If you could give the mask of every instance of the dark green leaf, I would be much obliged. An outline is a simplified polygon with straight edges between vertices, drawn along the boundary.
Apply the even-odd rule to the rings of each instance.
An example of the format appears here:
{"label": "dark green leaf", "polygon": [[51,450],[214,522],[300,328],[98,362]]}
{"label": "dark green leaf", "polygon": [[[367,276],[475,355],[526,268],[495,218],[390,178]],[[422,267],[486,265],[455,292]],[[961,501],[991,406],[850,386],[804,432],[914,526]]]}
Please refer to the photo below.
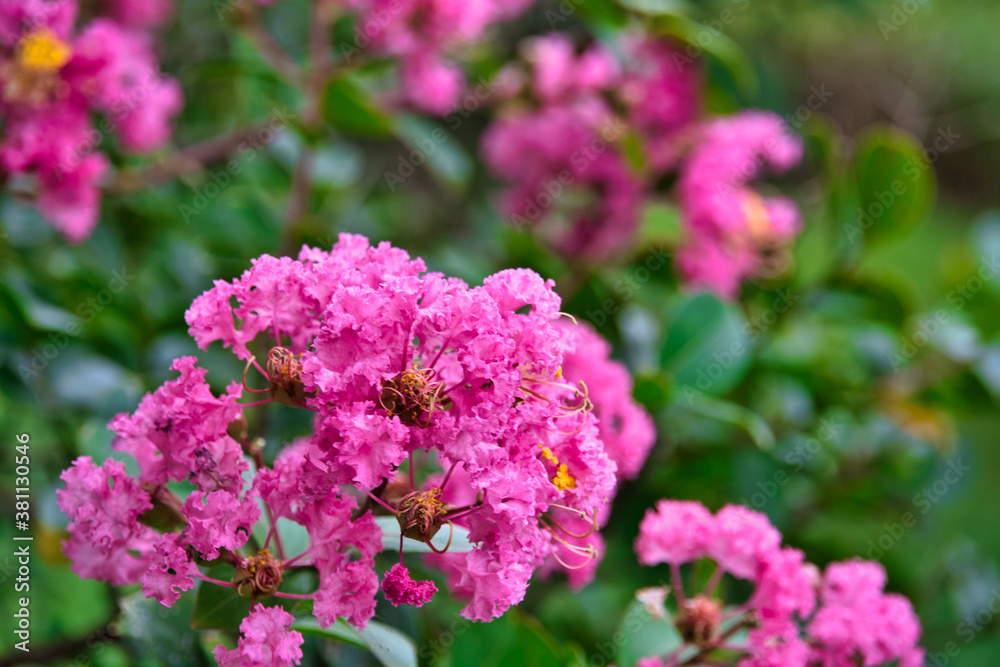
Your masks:
{"label": "dark green leaf", "polygon": [[851,165],[857,189],[859,207],[854,215],[848,215],[857,229],[847,235],[850,241],[862,236],[869,239],[889,233],[911,229],[925,218],[932,203],[935,186],[933,169],[924,158],[920,144],[910,135],[895,127],[881,126],[870,130],[860,139]]}
{"label": "dark green leaf", "polygon": [[350,135],[381,137],[389,135],[392,130],[393,121],[379,109],[366,91],[350,78],[343,77],[330,80],[324,94],[322,111],[324,120],[335,129]]}

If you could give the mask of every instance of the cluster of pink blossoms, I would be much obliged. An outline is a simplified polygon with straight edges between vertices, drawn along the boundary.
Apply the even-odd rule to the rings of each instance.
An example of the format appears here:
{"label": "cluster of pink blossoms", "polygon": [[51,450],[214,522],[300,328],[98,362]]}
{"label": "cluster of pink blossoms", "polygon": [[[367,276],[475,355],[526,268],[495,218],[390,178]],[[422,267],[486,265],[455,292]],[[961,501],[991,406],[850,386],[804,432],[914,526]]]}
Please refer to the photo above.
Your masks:
{"label": "cluster of pink blossoms", "polygon": [[780,118],[768,112],[748,111],[708,123],[702,130],[697,144],[686,159],[679,182],[680,200],[689,232],[688,243],[678,251],[680,269],[690,283],[708,288],[727,298],[736,298],[742,279],[767,272],[767,256],[776,252],[798,233],[801,224],[799,212],[793,202],[783,197],[764,198],[747,184],[768,166],[782,172],[800,161],[802,153],[802,141],[790,134]]}
{"label": "cluster of pink blossoms", "polygon": [[[528,8],[535,0],[314,0],[334,8],[345,8],[357,14],[355,44],[339,47],[341,57],[349,61],[359,52],[371,48],[375,53],[396,58],[399,62],[399,85],[402,98],[412,106],[430,113],[444,115],[456,107],[465,88],[464,74],[458,64],[446,56],[449,50],[469,44],[481,39],[489,28],[498,22],[516,17]],[[274,0],[257,0],[263,5],[273,4]]]}
{"label": "cluster of pink blossoms", "polygon": [[[640,662],[640,667],[662,667],[677,664],[677,658],[690,646],[707,658],[716,649],[740,653],[739,667],[872,667],[889,664],[910,667],[922,666],[924,651],[917,646],[921,627],[909,601],[900,595],[883,593],[887,575],[879,563],[856,560],[829,565],[824,573],[805,560],[801,551],[781,547],[781,535],[762,514],[740,506],[727,505],[714,515],[698,502],[662,500],[644,517],[634,549],[643,565],[669,564],[678,608],[675,624],[685,644],[671,655],[648,658]],[[686,597],[679,566],[708,557],[718,566],[704,592],[693,597]],[[733,609],[726,609],[714,594],[725,572],[756,586],[748,600]],[[736,634],[749,628],[745,644],[734,643]]]}
{"label": "cluster of pink blossoms", "polygon": [[[112,15],[124,18],[127,24],[105,17],[94,18],[77,30],[77,0],[0,0],[0,120],[4,129],[0,147],[0,172],[9,177],[34,176],[34,195],[44,216],[71,241],[78,242],[88,237],[99,217],[99,182],[109,166],[106,157],[96,149],[112,130],[127,151],[146,152],[160,148],[169,138],[171,117],[181,108],[182,98],[178,82],[161,75],[149,36],[136,27],[150,24],[153,18],[133,0],[110,3]],[[105,120],[96,123],[91,115],[102,114]]]}
{"label": "cluster of pink blossoms", "polygon": [[[304,247],[297,259],[262,256],[238,279],[216,285],[194,301],[187,314],[190,333],[202,349],[219,340],[246,363],[246,373],[220,396],[213,395],[194,357],[178,358],[171,367],[181,375],[144,397],[135,413],[118,415],[108,425],[117,435],[112,448],[130,454],[139,467],[136,479],[126,475],[123,464],[112,459],[99,467],[84,456],[62,475],[67,487],[57,497],[71,521],[65,549],[77,574],[121,585],[142,582],[144,593],[169,606],[204,577],[198,566],[217,560],[234,566],[232,581],[211,583],[230,586],[255,599],[297,597],[279,588],[288,568],[308,568],[318,576],[312,611],[324,627],[341,617],[361,627],[373,616],[379,583],[373,558],[383,548],[378,516],[399,522],[401,558],[405,540],[417,540],[431,547],[425,563],[444,569],[451,591],[469,600],[462,614],[473,620],[490,621],[521,600],[534,571],[568,570],[574,586],[589,582],[604,548],[596,531],[606,517],[619,477],[637,474],[656,436],[650,419],[633,401],[627,371],[608,358],[609,346],[591,330],[563,315],[552,283],[527,270],[504,270],[475,287],[427,270],[422,261],[384,243],[373,248],[364,237],[343,235],[330,252]],[[270,466],[264,463],[260,442],[248,437],[249,408],[275,402],[314,412],[313,433],[284,447]],[[290,618],[257,602],[237,651],[252,665],[251,652],[264,643],[288,665],[301,641],[289,641]],[[437,592],[434,582],[414,580],[401,562],[387,572],[380,587],[391,603],[421,606]],[[303,553],[286,553],[273,527],[280,518],[304,526],[311,544]],[[441,530],[450,537],[458,527],[468,531],[469,550],[457,554],[434,539]],[[149,518],[172,516],[174,529],[165,529]]]}
{"label": "cluster of pink blossoms", "polygon": [[[529,40],[523,52],[531,67],[530,78],[511,68],[499,77],[512,100],[507,111],[491,126],[483,140],[483,155],[493,171],[511,184],[501,198],[501,210],[516,226],[532,226],[553,247],[565,255],[598,263],[627,249],[638,226],[644,202],[664,175],[675,170],[680,173],[680,204],[688,237],[679,253],[679,267],[689,284],[709,289],[726,298],[735,298],[740,281],[761,270],[764,255],[799,231],[798,211],[787,199],[763,199],[747,186],[765,163],[784,170],[800,159],[801,145],[776,115],[755,110],[717,119],[701,119],[700,68],[671,42],[632,34],[623,41],[621,64],[609,48],[597,42],[579,51],[566,35],[554,34]],[[644,155],[627,157],[629,143]],[[527,95],[515,97],[524,88]]]}

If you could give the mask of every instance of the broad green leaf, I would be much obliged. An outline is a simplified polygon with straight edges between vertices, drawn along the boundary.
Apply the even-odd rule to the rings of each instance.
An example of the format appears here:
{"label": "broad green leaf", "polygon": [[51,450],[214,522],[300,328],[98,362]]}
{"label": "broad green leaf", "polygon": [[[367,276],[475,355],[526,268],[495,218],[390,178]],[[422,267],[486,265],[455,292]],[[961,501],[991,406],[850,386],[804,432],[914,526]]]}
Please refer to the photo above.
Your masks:
{"label": "broad green leaf", "polygon": [[399,159],[389,167],[404,180],[411,169],[420,170],[424,164],[440,181],[449,186],[460,188],[467,184],[471,175],[473,164],[471,158],[448,130],[440,124],[425,118],[413,115],[403,115],[398,118],[395,130],[403,143],[410,149],[409,153],[401,154]]}
{"label": "broad green leaf", "polygon": [[924,157],[922,147],[912,136],[897,128],[888,126],[879,126],[866,132],[859,140],[851,165],[858,196],[858,209],[846,217],[856,229],[848,230],[848,240],[871,239],[888,233],[912,229],[925,218],[930,209],[935,189],[935,179],[932,167]]}
{"label": "broad green leaf", "polygon": [[322,113],[325,121],[338,130],[351,135],[383,137],[391,133],[393,121],[380,110],[367,92],[350,78],[342,77],[333,79],[328,83],[323,98]]}
{"label": "broad green leaf", "polygon": [[674,312],[669,325],[669,332],[661,350],[661,364],[663,369],[672,375],[675,383],[681,388],[692,388],[698,392],[719,395],[726,393],[738,383],[750,366],[753,356],[753,345],[747,334],[745,319],[734,306],[722,302],[713,295],[702,293],[686,298]]}
{"label": "broad green leaf", "polygon": [[640,658],[654,656],[662,656],[673,651],[683,643],[668,610],[660,606],[653,612],[647,604],[636,599],[629,604],[621,618],[617,629],[607,647],[616,650],[618,665],[635,665]]}
{"label": "broad green leaf", "polygon": [[700,392],[692,391],[689,387],[675,395],[677,404],[684,406],[689,410],[710,418],[735,425],[745,430],[753,440],[756,446],[763,450],[771,450],[775,444],[775,437],[770,427],[764,419],[750,409],[737,404],[707,396]]}
{"label": "broad green leaf", "polygon": [[686,8],[686,3],[680,0],[617,0],[618,4],[629,10],[639,14],[654,16],[663,15],[667,14],[671,15],[683,12]]}
{"label": "broad green leaf", "polygon": [[377,659],[386,667],[416,667],[418,663],[417,659],[416,646],[411,639],[393,628],[373,620],[369,622],[363,630],[356,629],[341,618],[328,628],[321,627],[312,617],[296,620],[292,627],[300,632],[349,644],[370,650]]}
{"label": "broad green leaf", "polygon": [[[398,552],[400,548],[400,527],[397,519],[392,516],[386,517],[376,517],[376,522],[382,530],[383,551]],[[452,524],[453,532],[450,545],[447,549],[448,553],[466,553],[472,550],[475,546],[469,539],[469,532],[467,528]],[[432,553],[431,549],[425,543],[409,538],[403,538],[403,553]],[[451,529],[447,524],[440,529],[431,542],[438,551],[444,550],[448,542]]]}
{"label": "broad green leaf", "polygon": [[628,14],[622,6],[612,0],[588,0],[582,3],[563,2],[553,6],[545,12],[546,21],[551,29],[564,29],[572,20],[572,16],[577,10],[590,22],[600,26],[624,26],[628,19]]}
{"label": "broad green leaf", "polygon": [[[195,606],[191,618],[191,627],[199,630],[210,629],[236,630],[244,618],[248,615],[250,608],[249,600],[241,596],[235,589],[202,581],[197,584]],[[233,574],[233,567],[226,565],[218,565],[209,569],[207,573],[210,577],[224,581],[231,579]]]}
{"label": "broad green leaf", "polygon": [[745,92],[755,91],[758,86],[758,78],[752,62],[746,52],[721,30],[714,26],[702,24],[684,16],[676,14],[665,14],[656,17],[656,25],[660,32],[686,42],[689,46],[677,55],[682,58],[696,59],[704,54],[718,61],[733,77],[736,84]]}
{"label": "broad green leaf", "polygon": [[191,614],[192,600],[189,595],[182,595],[171,608],[165,607],[155,600],[144,596],[140,590],[120,598],[122,634],[141,649],[141,655],[155,656],[155,661],[143,662],[144,665],[159,664],[163,665],[202,664],[203,659],[200,655],[198,633],[187,622]]}
{"label": "broad green leaf", "polygon": [[469,623],[454,631],[455,639],[450,656],[452,665],[477,665],[483,667],[560,667],[565,664],[560,648],[548,631],[535,620],[520,613],[516,610],[510,610],[501,617],[489,623]]}
{"label": "broad green leaf", "polygon": [[644,247],[655,247],[660,248],[677,246],[683,234],[683,230],[678,209],[674,206],[661,202],[653,201],[646,205],[643,211],[640,233],[640,244]]}

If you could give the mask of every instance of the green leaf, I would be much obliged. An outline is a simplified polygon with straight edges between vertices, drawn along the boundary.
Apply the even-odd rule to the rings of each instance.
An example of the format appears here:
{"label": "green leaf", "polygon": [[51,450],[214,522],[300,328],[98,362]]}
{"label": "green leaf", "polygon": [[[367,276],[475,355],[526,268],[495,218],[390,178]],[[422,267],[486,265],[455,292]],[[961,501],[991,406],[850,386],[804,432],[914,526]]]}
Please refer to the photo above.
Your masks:
{"label": "green leaf", "polygon": [[667,337],[661,350],[661,367],[672,375],[676,384],[683,388],[692,388],[699,392],[720,395],[726,393],[738,383],[749,368],[753,357],[753,345],[745,331],[746,323],[742,315],[733,305],[722,302],[711,294],[703,293],[686,298],[674,313]]}
{"label": "green leaf", "polygon": [[747,53],[735,42],[719,30],[702,24],[684,16],[676,14],[664,14],[655,18],[656,26],[661,34],[669,35],[690,45],[680,56],[696,58],[703,53],[717,61],[732,75],[735,82],[744,92],[755,92],[759,84],[755,68]]}
{"label": "green leaf", "polygon": [[332,79],[328,84],[323,97],[322,114],[325,121],[338,130],[347,134],[375,137],[384,137],[390,134],[393,126],[392,119],[380,110],[367,92],[351,79],[346,77]]}
{"label": "green leaf", "polygon": [[677,246],[683,234],[683,228],[677,207],[661,202],[652,201],[645,206],[642,217],[639,242],[642,247],[655,247],[660,248]]}
{"label": "green leaf", "polygon": [[[546,12],[546,19],[551,29],[560,28],[576,9],[590,22],[599,26],[624,26],[628,20],[628,14],[621,5],[611,0],[588,0],[580,4],[562,3],[556,8],[551,9]],[[572,8],[567,12],[566,7]]]}
{"label": "green leaf", "polygon": [[632,12],[652,16],[657,16],[666,14],[671,15],[683,12],[687,4],[679,0],[617,0],[618,4]]}
{"label": "green leaf", "polygon": [[640,658],[666,655],[682,645],[683,641],[675,627],[669,611],[661,606],[653,613],[648,605],[636,599],[627,606],[613,637],[613,646],[617,646],[617,665],[635,665]]}
{"label": "green leaf", "polygon": [[369,650],[386,667],[416,667],[418,663],[417,658],[416,646],[411,639],[393,628],[373,620],[369,622],[362,631],[339,619],[328,628],[322,628],[314,618],[296,619],[292,627],[300,632],[352,645]]}
{"label": "green leaf", "polygon": [[[248,615],[251,603],[234,589],[202,581],[198,585],[195,601],[195,606],[191,618],[191,627],[198,630],[212,629],[233,630],[238,629],[241,622]],[[208,570],[208,576],[225,582],[232,578],[234,570],[230,565],[216,565]]]}
{"label": "green leaf", "polygon": [[[376,521],[382,530],[383,551],[397,552],[400,548],[400,540],[401,530],[397,519],[393,516],[376,517]],[[474,545],[469,539],[469,532],[467,528],[452,524],[453,532],[450,545],[447,549],[448,553],[466,553],[473,550]],[[432,549],[422,542],[405,537],[402,548],[404,553],[432,553]],[[444,550],[448,542],[451,529],[446,525],[440,529],[431,542],[438,551]]]}
{"label": "green leaf", "polygon": [[122,636],[128,637],[143,656],[155,656],[156,660],[142,663],[146,665],[204,664],[198,648],[200,635],[186,622],[191,613],[192,601],[189,595],[182,595],[172,607],[166,608],[154,599],[146,598],[140,590],[120,598]]}
{"label": "green leaf", "polygon": [[749,409],[738,404],[710,397],[689,389],[676,395],[677,403],[692,411],[715,420],[732,424],[745,430],[758,448],[767,451],[773,449],[776,439],[769,425],[761,416]]}
{"label": "green leaf", "polygon": [[[403,115],[398,118],[395,130],[400,140],[412,151],[403,159],[418,170],[425,161],[430,172],[445,185],[456,188],[461,188],[468,184],[473,168],[472,160],[453,135],[440,124],[428,119],[413,115]],[[401,169],[403,165],[391,164],[390,169]]]}
{"label": "green leaf", "polygon": [[560,667],[565,664],[559,645],[538,621],[511,609],[501,617],[487,624],[475,623],[463,627],[461,632],[455,631],[456,638],[450,654],[452,665],[477,665],[481,667]]}
{"label": "green leaf", "polygon": [[924,158],[922,147],[912,136],[897,128],[888,126],[879,126],[867,131],[859,140],[851,165],[857,190],[859,208],[848,218],[856,228],[847,238],[854,240],[860,235],[870,239],[889,233],[912,229],[926,217],[932,204],[935,187],[934,171]]}

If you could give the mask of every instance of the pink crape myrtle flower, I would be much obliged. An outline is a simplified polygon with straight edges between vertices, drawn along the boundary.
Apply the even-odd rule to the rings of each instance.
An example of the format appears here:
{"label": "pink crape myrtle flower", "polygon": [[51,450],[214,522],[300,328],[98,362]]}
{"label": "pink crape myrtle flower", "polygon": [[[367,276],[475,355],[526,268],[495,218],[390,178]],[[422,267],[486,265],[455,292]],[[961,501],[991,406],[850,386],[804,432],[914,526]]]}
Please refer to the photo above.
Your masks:
{"label": "pink crape myrtle flower", "polygon": [[72,570],[84,578],[101,579],[117,585],[136,584],[151,562],[157,532],[139,522],[139,516],[153,507],[149,494],[142,490],[139,483],[126,475],[124,463],[108,459],[101,467],[94,465],[90,457],[81,456],[60,477],[66,484],[65,489],[57,490],[57,500],[60,508],[70,519],[68,530],[70,537],[63,545],[67,555],[72,561]]}
{"label": "pink crape myrtle flower", "polygon": [[240,628],[242,636],[235,650],[230,650],[223,646],[217,646],[213,652],[220,667],[289,667],[300,664],[303,654],[301,648],[303,641],[301,633],[290,629],[295,617],[279,607],[266,607],[258,604],[241,623]]}
{"label": "pink crape myrtle flower", "polygon": [[[897,664],[912,667],[922,664],[923,650],[917,646],[921,628],[908,600],[899,595],[883,593],[886,573],[878,563],[857,560],[829,565],[824,575],[797,550],[780,546],[781,536],[763,514],[738,506],[728,505],[713,515],[698,502],[662,500],[643,519],[635,546],[639,561],[646,565],[669,563],[678,609],[674,622],[686,646],[693,646],[709,656],[717,646],[741,652],[738,667],[838,667],[859,664],[869,667]],[[755,589],[741,605],[728,608],[729,625],[723,630],[723,601],[715,596],[723,574],[751,581]],[[718,568],[702,593],[688,598],[679,566],[707,557],[715,561]],[[668,656],[651,656],[644,664],[654,665],[676,664],[678,652]],[[734,646],[729,637],[743,627],[749,630],[745,644]]]}
{"label": "pink crape myrtle flower", "polygon": [[619,250],[629,241],[638,224],[643,187],[612,143],[622,137],[622,126],[598,105],[552,105],[532,113],[519,113],[503,117],[488,129],[483,139],[483,156],[493,172],[510,181],[510,187],[501,195],[500,210],[514,226],[536,228],[549,243],[565,255],[584,257],[597,262]]}
{"label": "pink crape myrtle flower", "polygon": [[701,83],[702,73],[700,64],[685,53],[682,45],[644,35],[627,35],[625,41],[627,67],[620,85],[618,93],[627,106],[629,123],[642,133],[651,166],[657,170],[666,170],[675,167],[685,147],[686,134],[691,132],[701,112]]}
{"label": "pink crape myrtle flower", "polygon": [[139,153],[159,149],[169,139],[171,119],[181,107],[181,91],[176,81],[162,76],[147,36],[129,31],[110,19],[96,18],[74,33],[77,11],[75,0],[5,0],[0,3],[0,116],[6,128],[0,144],[0,170],[11,176],[32,175],[35,179],[38,205],[44,216],[73,243],[88,238],[99,215],[99,183],[107,168],[107,159],[94,148],[102,136],[91,121],[91,112],[103,114],[111,123],[125,148]]}
{"label": "pink crape myrtle flower", "polygon": [[918,665],[921,651],[916,645],[921,633],[920,624],[909,601],[901,595],[883,593],[886,577],[883,567],[878,563],[856,560],[830,564],[824,574],[820,597],[820,606],[807,629],[816,642],[814,652],[824,665],[845,664],[859,654],[865,666],[879,665],[896,660]]}
{"label": "pink crape myrtle flower", "polygon": [[[493,618],[521,599],[531,574],[554,552],[570,567],[586,567],[597,556],[594,544],[572,544],[561,522],[544,518],[553,503],[565,506],[570,517],[588,517],[589,533],[614,489],[616,466],[600,436],[585,382],[561,375],[564,356],[575,345],[560,322],[559,301],[550,284],[528,270],[504,271],[475,288],[426,270],[422,262],[384,244],[373,248],[363,238],[344,235],[330,254],[305,248],[297,260],[260,258],[249,272],[231,283],[219,283],[194,303],[187,315],[192,334],[202,347],[217,339],[249,361],[249,342],[262,335],[288,346],[287,352],[273,352],[267,372],[275,391],[317,414],[308,467],[316,484],[342,484],[374,491],[417,451],[428,451],[446,473],[439,483],[412,486],[392,512],[419,512],[426,524],[411,530],[418,539],[440,529],[445,517],[468,530],[476,548],[470,553],[441,556],[442,566],[452,567],[451,588],[473,599],[464,613],[481,621]],[[628,398],[616,396],[601,406],[627,402]]]}
{"label": "pink crape myrtle flower", "polygon": [[604,95],[620,80],[620,69],[608,48],[596,43],[579,55],[566,35],[554,34],[533,39],[524,46],[525,57],[532,67],[531,93],[541,104],[536,110],[519,109],[501,116],[484,134],[481,151],[490,169],[510,184],[500,198],[500,211],[517,227],[531,227],[560,253],[598,263],[625,247],[638,225],[643,186],[617,147],[627,127],[613,112]]}
{"label": "pink crape myrtle flower", "polygon": [[[500,199],[500,209],[512,225],[532,228],[546,243],[565,256],[598,263],[625,252],[638,228],[645,191],[665,170],[674,167],[689,144],[700,111],[699,68],[670,41],[631,35],[620,44],[621,63],[612,48],[597,41],[580,50],[566,34],[556,33],[526,40],[522,50],[528,73],[513,65],[502,69],[494,82],[508,105],[484,135],[481,150],[488,167],[508,184]],[[626,151],[628,139],[642,138],[642,149]]]}
{"label": "pink crape myrtle flower", "polygon": [[453,47],[480,40],[489,26],[502,20],[512,18],[526,9],[532,0],[509,2],[498,0],[349,0],[346,4],[358,13],[357,44],[373,45],[379,52],[401,60],[401,95],[407,103],[421,110],[438,115],[444,115],[456,106],[466,86],[460,67],[446,57],[446,52]]}
{"label": "pink crape myrtle flower", "polygon": [[161,25],[171,17],[174,9],[173,0],[105,0],[110,16],[118,23],[128,28],[140,30],[154,28]]}
{"label": "pink crape myrtle flower", "polygon": [[689,235],[688,243],[678,252],[679,267],[690,285],[706,288],[728,299],[736,298],[740,282],[761,269],[763,252],[789,242],[799,231],[801,224],[799,214],[794,204],[786,198],[764,198],[747,185],[768,166],[778,173],[787,170],[801,159],[803,142],[788,131],[780,117],[769,112],[747,111],[707,123],[702,129],[700,139],[682,166],[679,187],[681,207]]}
{"label": "pink crape myrtle flower", "polygon": [[401,562],[393,565],[384,577],[381,587],[388,601],[394,605],[407,604],[420,607],[427,603],[438,590],[436,585],[431,581],[416,581],[412,580],[406,567]]}
{"label": "pink crape myrtle flower", "polygon": [[[284,571],[291,565],[315,569],[319,586],[308,597],[319,625],[328,626],[341,617],[360,629],[373,617],[380,585],[374,559],[384,546],[378,517],[396,520],[401,561],[384,576],[380,587],[391,604],[426,605],[438,591],[433,581],[414,582],[403,559],[405,540],[418,540],[432,548],[425,564],[444,570],[450,591],[468,600],[463,615],[485,622],[522,600],[533,573],[564,572],[577,589],[589,583],[605,550],[598,531],[607,521],[619,478],[618,460],[634,475],[654,438],[649,418],[632,400],[627,374],[593,332],[566,319],[552,282],[524,269],[501,271],[474,287],[426,269],[424,263],[385,243],[373,247],[361,236],[342,235],[330,252],[304,247],[296,258],[261,256],[236,280],[218,282],[193,302],[186,316],[191,335],[202,349],[217,341],[245,363],[244,374],[220,394],[212,390],[193,356],[174,361],[176,376],[143,398],[135,412],[112,418],[113,448],[134,458],[139,472],[131,479],[115,461],[100,469],[83,460],[67,473],[61,503],[71,520],[67,550],[81,573],[119,583],[142,583],[144,594],[168,606],[196,585],[228,586],[253,599],[304,597],[281,590]],[[272,462],[264,460],[261,443],[248,435],[248,413],[272,402],[313,413],[313,433],[284,446]],[[309,539],[306,548],[287,553],[275,525],[301,525]],[[200,563],[228,563],[234,573],[226,582],[201,573]],[[236,654],[259,650],[260,621],[255,621]],[[464,551],[449,550],[455,531],[463,531]],[[105,514],[87,509],[87,502],[104,502]],[[107,565],[106,556],[121,553],[129,556]],[[603,385],[590,396],[589,383]],[[268,351],[259,363],[254,350]]]}
{"label": "pink crape myrtle flower", "polygon": [[599,435],[608,453],[614,461],[620,478],[630,479],[637,476],[656,440],[655,428],[651,417],[632,397],[633,380],[628,370],[623,364],[611,359],[611,345],[587,324],[570,324],[561,319],[563,329],[570,338],[569,348],[565,354],[562,368],[564,376],[581,379],[586,382],[598,422]]}

